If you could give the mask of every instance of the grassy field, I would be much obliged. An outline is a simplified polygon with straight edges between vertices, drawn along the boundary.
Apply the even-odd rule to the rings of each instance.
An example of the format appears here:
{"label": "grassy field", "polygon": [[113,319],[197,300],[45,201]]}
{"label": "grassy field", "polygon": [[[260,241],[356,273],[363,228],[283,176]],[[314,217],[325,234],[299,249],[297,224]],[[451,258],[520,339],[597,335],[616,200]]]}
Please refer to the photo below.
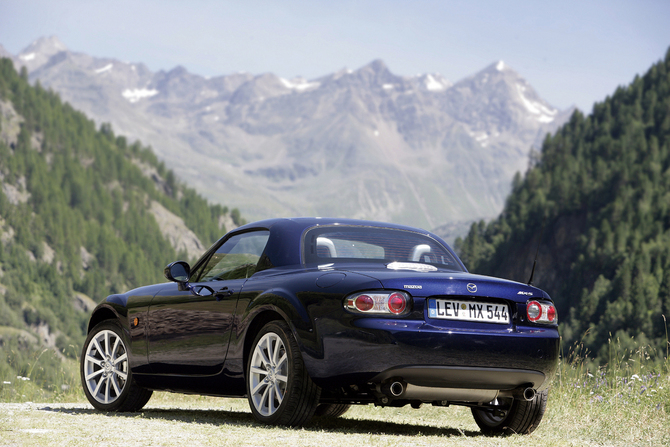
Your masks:
{"label": "grassy field", "polygon": [[106,414],[95,411],[85,400],[76,378],[65,372],[62,378],[72,381],[51,388],[56,390],[47,392],[27,378],[4,379],[0,393],[0,446],[97,445],[219,446],[223,445],[248,446],[286,445],[295,446],[430,446],[435,445],[532,446],[670,446],[670,378],[667,360],[653,363],[643,349],[633,354],[615,358],[610,369],[587,369],[588,360],[574,356],[561,364],[550,393],[548,409],[539,428],[529,436],[489,437],[481,435],[468,409],[459,407],[439,408],[426,405],[417,410],[409,408],[378,408],[371,405],[355,407],[338,419],[315,418],[309,427],[298,429],[267,427],[254,422],[245,399],[226,399],[157,393],[141,413]]}

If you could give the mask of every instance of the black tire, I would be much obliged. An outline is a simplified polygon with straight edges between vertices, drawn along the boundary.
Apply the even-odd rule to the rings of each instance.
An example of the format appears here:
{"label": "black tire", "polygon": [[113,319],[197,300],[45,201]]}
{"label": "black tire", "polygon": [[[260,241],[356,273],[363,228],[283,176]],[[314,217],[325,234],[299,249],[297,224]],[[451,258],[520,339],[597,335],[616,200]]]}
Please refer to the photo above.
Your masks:
{"label": "black tire", "polygon": [[317,408],[315,412],[315,416],[322,417],[336,418],[341,416],[347,412],[350,409],[351,405],[347,404],[320,404]]}
{"label": "black tire", "polygon": [[548,389],[541,392],[537,393],[534,399],[530,401],[510,399],[511,405],[510,409],[501,415],[490,409],[473,407],[471,410],[475,421],[483,433],[493,435],[529,434],[537,428],[545,412],[548,396]]}
{"label": "black tire", "polygon": [[80,363],[80,372],[83,389],[88,400],[95,408],[102,411],[129,412],[139,411],[150,399],[152,391],[138,386],[134,381],[129,367],[128,350],[129,343],[120,325],[115,321],[107,320],[96,325],[87,336],[82,352]]}
{"label": "black tire", "polygon": [[249,354],[246,371],[247,396],[252,413],[259,422],[272,425],[301,426],[307,423],[313,416],[319,400],[321,390],[311,379],[306,371],[298,345],[288,325],[282,321],[272,321],[265,325],[256,336]]}

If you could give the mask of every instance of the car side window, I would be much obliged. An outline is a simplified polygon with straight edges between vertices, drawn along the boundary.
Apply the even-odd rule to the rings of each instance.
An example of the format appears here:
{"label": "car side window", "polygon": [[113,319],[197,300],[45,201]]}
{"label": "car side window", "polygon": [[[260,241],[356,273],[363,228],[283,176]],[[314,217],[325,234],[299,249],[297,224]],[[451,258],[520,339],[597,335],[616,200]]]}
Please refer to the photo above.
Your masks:
{"label": "car side window", "polygon": [[240,234],[232,237],[225,241],[207,261],[201,270],[197,275],[195,282],[202,282],[246,278],[252,275],[255,271],[259,260],[266,246],[269,236],[269,231],[264,230]]}

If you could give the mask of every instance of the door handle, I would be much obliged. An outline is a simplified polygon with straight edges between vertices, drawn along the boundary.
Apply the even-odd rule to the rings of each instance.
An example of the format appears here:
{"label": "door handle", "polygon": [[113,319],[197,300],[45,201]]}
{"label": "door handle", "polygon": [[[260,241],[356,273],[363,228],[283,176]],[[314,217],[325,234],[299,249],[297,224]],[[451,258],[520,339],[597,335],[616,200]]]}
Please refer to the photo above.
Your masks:
{"label": "door handle", "polygon": [[221,289],[216,293],[216,297],[217,301],[219,301],[224,298],[232,296],[234,294],[234,290],[230,289],[226,286]]}

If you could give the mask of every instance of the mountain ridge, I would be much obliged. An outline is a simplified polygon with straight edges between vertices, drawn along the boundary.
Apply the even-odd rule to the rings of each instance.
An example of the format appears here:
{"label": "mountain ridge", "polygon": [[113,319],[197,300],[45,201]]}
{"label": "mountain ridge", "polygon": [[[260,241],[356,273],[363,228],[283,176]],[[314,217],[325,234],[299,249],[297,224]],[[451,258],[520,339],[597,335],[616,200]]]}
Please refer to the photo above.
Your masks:
{"label": "mountain ridge", "polygon": [[70,52],[56,37],[36,41],[14,58],[16,65],[26,64],[32,81],[39,81],[100,123],[111,122],[116,131],[150,144],[167,165],[208,199],[238,207],[250,218],[297,215],[327,215],[387,220],[430,228],[449,222],[493,217],[501,210],[515,172],[526,170],[530,148],[539,146],[544,136],[566,120],[572,109],[560,112],[547,103],[514,70],[499,61],[454,84],[437,74],[404,76],[394,75],[380,58],[354,70],[345,69],[310,80],[299,78],[286,79],[270,73],[259,74],[239,73],[206,78],[189,72],[183,67],[152,72],[144,65]]}

